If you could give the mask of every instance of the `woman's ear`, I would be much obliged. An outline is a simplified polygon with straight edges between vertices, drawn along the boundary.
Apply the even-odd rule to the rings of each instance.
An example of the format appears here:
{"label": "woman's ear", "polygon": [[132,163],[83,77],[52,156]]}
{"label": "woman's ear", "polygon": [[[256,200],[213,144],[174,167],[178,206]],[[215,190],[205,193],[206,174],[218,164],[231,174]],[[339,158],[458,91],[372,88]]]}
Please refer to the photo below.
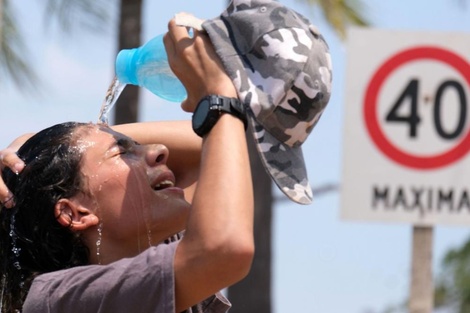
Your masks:
{"label": "woman's ear", "polygon": [[95,226],[99,224],[99,219],[92,211],[73,200],[63,198],[58,201],[55,206],[55,215],[59,223],[65,227],[69,227],[74,230],[79,231],[85,230],[90,227]]}

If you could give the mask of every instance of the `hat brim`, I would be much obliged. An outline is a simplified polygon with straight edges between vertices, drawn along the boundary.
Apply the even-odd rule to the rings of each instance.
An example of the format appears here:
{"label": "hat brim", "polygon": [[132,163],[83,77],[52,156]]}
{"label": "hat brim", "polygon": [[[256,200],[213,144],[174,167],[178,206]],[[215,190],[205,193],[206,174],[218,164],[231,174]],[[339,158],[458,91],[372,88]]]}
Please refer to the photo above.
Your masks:
{"label": "hat brim", "polygon": [[297,203],[302,204],[308,204],[312,203],[313,195],[311,187],[309,183],[305,164],[303,154],[301,147],[290,147],[280,142],[262,127],[250,113],[248,113],[248,119],[252,133],[259,156],[265,169],[279,188],[288,198]]}

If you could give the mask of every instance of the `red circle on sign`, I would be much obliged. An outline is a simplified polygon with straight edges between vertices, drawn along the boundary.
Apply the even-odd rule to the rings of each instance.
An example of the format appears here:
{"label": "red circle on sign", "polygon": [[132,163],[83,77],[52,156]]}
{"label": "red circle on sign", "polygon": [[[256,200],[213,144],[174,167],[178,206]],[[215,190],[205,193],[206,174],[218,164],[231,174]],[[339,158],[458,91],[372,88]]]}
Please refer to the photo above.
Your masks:
{"label": "red circle on sign", "polygon": [[416,169],[433,169],[445,166],[456,161],[465,155],[470,149],[470,130],[465,136],[458,145],[440,154],[423,157],[414,155],[403,151],[390,142],[383,132],[379,124],[377,112],[377,100],[380,89],[390,73],[407,62],[426,59],[430,59],[440,61],[452,67],[464,77],[469,87],[470,85],[470,65],[460,56],[450,51],[439,48],[426,46],[422,46],[402,51],[389,59],[380,67],[372,77],[366,90],[364,105],[364,117],[367,129],[373,141],[384,154],[399,164]]}

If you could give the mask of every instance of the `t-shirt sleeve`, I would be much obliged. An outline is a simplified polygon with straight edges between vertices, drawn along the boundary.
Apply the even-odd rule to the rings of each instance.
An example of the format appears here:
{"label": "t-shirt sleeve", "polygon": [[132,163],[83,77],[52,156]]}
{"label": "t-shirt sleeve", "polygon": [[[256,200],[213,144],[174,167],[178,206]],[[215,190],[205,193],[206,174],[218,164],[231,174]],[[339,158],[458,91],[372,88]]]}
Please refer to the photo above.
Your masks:
{"label": "t-shirt sleeve", "polygon": [[108,265],[99,265],[83,266],[41,275],[34,280],[27,297],[23,309],[23,313],[88,312],[148,312],[175,313],[174,294],[174,279],[173,260],[178,241],[170,244],[162,244],[148,249],[134,258],[123,259]]}

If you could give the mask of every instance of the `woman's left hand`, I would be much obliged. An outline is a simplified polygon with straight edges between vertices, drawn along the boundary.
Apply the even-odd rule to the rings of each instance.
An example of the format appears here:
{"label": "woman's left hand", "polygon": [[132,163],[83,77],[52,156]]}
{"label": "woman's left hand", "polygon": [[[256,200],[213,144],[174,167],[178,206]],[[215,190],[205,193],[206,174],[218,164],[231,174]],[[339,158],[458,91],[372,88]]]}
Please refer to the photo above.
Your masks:
{"label": "woman's left hand", "polygon": [[[21,136],[16,139],[6,148],[0,151],[0,173],[6,167],[10,168],[13,172],[18,173],[22,171],[25,165],[23,161],[20,159],[16,153],[21,145],[28,139],[33,135],[31,134],[26,134]],[[5,184],[1,175],[0,176],[0,201],[2,205],[7,208],[10,208],[14,206],[14,196]]]}

